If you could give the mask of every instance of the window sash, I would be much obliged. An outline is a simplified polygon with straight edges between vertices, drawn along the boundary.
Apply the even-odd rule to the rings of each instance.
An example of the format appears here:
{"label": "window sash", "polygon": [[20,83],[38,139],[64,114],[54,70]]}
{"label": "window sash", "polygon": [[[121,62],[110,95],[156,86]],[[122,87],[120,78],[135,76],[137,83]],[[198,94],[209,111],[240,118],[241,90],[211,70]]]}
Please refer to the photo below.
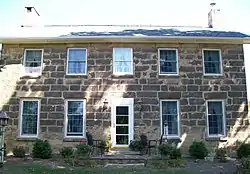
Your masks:
{"label": "window sash", "polygon": [[177,50],[173,50],[169,49],[170,50],[164,49],[160,49],[159,52],[160,68],[160,74],[177,74],[178,72],[178,59]]}
{"label": "window sash", "polygon": [[[179,136],[179,116],[178,105],[178,101],[161,101],[161,116],[162,124],[161,122],[162,128],[162,134],[164,129],[164,123],[166,119],[168,123],[168,136]],[[172,111],[169,111],[169,109],[171,110],[172,108]]]}
{"label": "window sash", "polygon": [[36,136],[38,132],[38,119],[39,105],[38,101],[28,100],[23,100],[22,103],[21,123],[21,136]]}
{"label": "window sash", "polygon": [[[84,101],[67,101],[67,118],[66,132],[66,136],[83,136],[84,132]],[[68,104],[71,102],[73,104]],[[69,108],[72,107],[74,108]]]}
{"label": "window sash", "polygon": [[[223,102],[221,101],[208,101],[207,104],[207,120],[208,132],[208,136],[217,136],[224,135],[225,133],[225,124],[223,106]],[[214,106],[218,107],[218,103],[220,108],[213,108],[213,103],[214,105]]]}
{"label": "window sash", "polygon": [[87,50],[84,48],[78,48],[80,49],[74,48],[70,48],[72,49],[68,49],[67,66],[67,74],[86,74],[87,70],[86,65],[87,67]]}
{"label": "window sash", "polygon": [[42,69],[43,55],[43,50],[41,49],[27,49],[25,50],[23,66],[24,66],[24,73],[27,74],[34,75],[38,75],[42,73]]}
{"label": "window sash", "polygon": [[133,72],[133,62],[132,49],[130,48],[114,48],[113,53],[113,59],[114,73],[120,73],[124,74],[128,73],[129,74]]}

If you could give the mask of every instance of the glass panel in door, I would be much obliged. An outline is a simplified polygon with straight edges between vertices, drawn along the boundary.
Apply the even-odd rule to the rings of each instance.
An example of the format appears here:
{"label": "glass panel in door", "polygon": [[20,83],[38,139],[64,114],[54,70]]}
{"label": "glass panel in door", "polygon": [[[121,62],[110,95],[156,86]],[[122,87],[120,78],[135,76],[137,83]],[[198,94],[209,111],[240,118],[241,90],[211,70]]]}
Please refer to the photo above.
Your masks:
{"label": "glass panel in door", "polygon": [[129,143],[129,106],[116,106],[116,145],[128,145]]}

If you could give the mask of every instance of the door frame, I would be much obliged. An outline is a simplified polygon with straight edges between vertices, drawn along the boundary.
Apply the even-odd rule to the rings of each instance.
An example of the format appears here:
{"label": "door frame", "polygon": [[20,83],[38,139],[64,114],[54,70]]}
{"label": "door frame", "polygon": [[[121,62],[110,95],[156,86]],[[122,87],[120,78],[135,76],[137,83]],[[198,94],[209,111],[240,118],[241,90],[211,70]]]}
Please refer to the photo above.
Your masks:
{"label": "door frame", "polygon": [[[112,146],[115,147],[128,147],[130,142],[130,141],[134,139],[134,99],[132,98],[122,98],[120,99],[116,99],[112,101],[111,110],[111,138]],[[129,136],[128,145],[116,145],[116,111],[116,107],[118,106],[128,106],[129,108]]]}

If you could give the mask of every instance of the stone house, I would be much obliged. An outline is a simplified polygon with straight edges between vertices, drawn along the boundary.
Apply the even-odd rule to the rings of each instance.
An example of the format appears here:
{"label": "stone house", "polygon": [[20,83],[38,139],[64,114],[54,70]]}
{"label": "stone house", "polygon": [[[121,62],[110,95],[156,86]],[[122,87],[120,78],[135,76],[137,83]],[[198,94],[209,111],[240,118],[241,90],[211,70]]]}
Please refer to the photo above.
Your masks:
{"label": "stone house", "polygon": [[1,61],[4,66],[1,70],[0,75],[1,82],[0,87],[1,94],[0,109],[6,112],[10,118],[10,122],[6,129],[6,141],[8,149],[20,145],[30,146],[35,139],[40,138],[49,140],[56,151],[62,147],[72,145],[86,138],[86,132],[90,132],[95,139],[110,139],[114,147],[128,146],[130,141],[137,138],[142,133],[147,135],[148,139],[159,139],[163,132],[163,126],[166,121],[168,125],[168,139],[181,139],[179,145],[184,149],[188,147],[193,140],[204,140],[210,144],[218,143],[221,139],[225,140],[224,145],[231,146],[238,140],[248,140],[249,122],[247,115],[247,99],[243,44],[250,43],[249,36],[236,32],[217,31],[213,29],[198,29],[182,31],[181,28],[168,28],[151,30],[143,29],[126,30],[119,32],[81,32],[59,37],[7,38],[0,39],[2,46],[2,56]]}

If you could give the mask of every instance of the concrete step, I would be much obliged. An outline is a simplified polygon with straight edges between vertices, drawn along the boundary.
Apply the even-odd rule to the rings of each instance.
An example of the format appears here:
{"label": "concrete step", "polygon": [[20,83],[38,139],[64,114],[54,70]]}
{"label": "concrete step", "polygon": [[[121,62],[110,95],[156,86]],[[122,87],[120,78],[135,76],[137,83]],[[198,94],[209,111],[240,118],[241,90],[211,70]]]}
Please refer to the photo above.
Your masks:
{"label": "concrete step", "polygon": [[143,167],[146,165],[143,163],[139,163],[125,164],[118,164],[108,163],[103,167],[106,168],[133,168],[134,167],[138,169],[139,167]]}

